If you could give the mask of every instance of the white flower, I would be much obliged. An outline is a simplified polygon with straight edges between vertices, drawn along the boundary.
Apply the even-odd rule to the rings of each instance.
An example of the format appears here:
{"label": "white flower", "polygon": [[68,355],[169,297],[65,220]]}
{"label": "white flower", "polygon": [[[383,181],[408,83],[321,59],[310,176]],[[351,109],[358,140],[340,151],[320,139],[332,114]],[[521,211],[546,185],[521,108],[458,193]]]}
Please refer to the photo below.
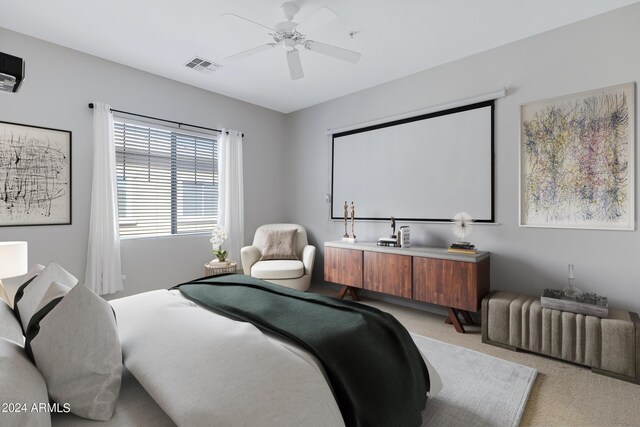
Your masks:
{"label": "white flower", "polygon": [[462,240],[471,233],[472,229],[473,217],[468,213],[464,212],[460,212],[455,214],[452,220],[454,224],[453,228],[453,232],[454,236]]}
{"label": "white flower", "polygon": [[226,230],[220,226],[216,224],[213,228],[212,233],[212,237],[210,240],[213,250],[219,250],[223,242],[228,238],[228,234]]}

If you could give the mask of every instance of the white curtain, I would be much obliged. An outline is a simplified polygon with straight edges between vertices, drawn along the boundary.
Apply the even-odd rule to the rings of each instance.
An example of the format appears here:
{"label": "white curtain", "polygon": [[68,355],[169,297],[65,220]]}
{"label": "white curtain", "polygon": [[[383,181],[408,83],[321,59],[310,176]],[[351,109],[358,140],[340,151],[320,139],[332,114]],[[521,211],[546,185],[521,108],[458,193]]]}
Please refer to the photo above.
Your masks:
{"label": "white curtain", "polygon": [[115,145],[113,116],[109,105],[99,102],[94,102],[93,134],[94,138],[93,179],[92,187],[90,224],[85,285],[100,295],[113,293],[123,289],[122,279],[118,217]]}
{"label": "white curtain", "polygon": [[228,237],[222,248],[228,251],[228,259],[235,261],[240,265],[240,251],[244,243],[244,210],[243,177],[242,132],[222,129],[219,141],[219,158],[218,163],[219,179],[218,224],[227,231]]}

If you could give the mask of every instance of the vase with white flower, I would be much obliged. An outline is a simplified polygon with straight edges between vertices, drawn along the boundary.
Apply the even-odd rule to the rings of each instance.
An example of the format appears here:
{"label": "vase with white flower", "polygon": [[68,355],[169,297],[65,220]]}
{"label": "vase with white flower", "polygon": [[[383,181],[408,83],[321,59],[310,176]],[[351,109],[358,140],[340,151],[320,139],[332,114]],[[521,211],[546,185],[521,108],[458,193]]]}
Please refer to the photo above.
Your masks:
{"label": "vase with white flower", "polygon": [[216,260],[213,260],[213,262],[224,263],[228,263],[226,260],[227,255],[227,251],[222,249],[222,245],[228,237],[227,231],[222,227],[216,224],[213,228],[212,233],[212,237],[210,241],[212,245],[213,254],[216,256]]}

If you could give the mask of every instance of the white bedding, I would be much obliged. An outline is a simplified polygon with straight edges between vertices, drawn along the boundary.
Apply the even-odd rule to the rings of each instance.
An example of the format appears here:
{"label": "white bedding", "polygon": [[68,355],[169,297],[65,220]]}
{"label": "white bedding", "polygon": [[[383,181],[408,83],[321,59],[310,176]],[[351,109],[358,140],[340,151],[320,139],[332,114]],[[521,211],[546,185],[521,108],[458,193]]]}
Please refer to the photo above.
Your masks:
{"label": "white bedding", "polygon": [[164,427],[175,427],[175,424],[162,410],[146,392],[131,374],[124,368],[122,378],[122,383],[119,396],[113,416],[109,421],[95,421],[82,418],[71,413],[51,413],[51,423],[53,427],[139,427],[143,426]]}
{"label": "white bedding", "polygon": [[159,290],[111,301],[117,318],[125,365],[162,409],[177,425],[206,426],[343,426],[344,422],[331,390],[317,361],[308,353],[292,345],[265,334],[250,324],[231,320],[213,313],[184,298],[179,291]]}

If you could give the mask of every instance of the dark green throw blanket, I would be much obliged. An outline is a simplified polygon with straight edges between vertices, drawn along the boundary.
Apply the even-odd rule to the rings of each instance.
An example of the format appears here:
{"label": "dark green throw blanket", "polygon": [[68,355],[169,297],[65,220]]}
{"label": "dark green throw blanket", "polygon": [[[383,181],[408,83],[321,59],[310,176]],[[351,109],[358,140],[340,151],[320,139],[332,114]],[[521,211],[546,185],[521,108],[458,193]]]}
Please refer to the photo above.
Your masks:
{"label": "dark green throw blanket", "polygon": [[430,385],[428,372],[420,353],[406,329],[392,315],[368,306],[286,288],[243,275],[231,274],[223,276],[202,278],[177,286],[185,297],[227,317],[251,323],[260,329],[291,340],[317,357],[323,365],[346,426],[419,426]]}

